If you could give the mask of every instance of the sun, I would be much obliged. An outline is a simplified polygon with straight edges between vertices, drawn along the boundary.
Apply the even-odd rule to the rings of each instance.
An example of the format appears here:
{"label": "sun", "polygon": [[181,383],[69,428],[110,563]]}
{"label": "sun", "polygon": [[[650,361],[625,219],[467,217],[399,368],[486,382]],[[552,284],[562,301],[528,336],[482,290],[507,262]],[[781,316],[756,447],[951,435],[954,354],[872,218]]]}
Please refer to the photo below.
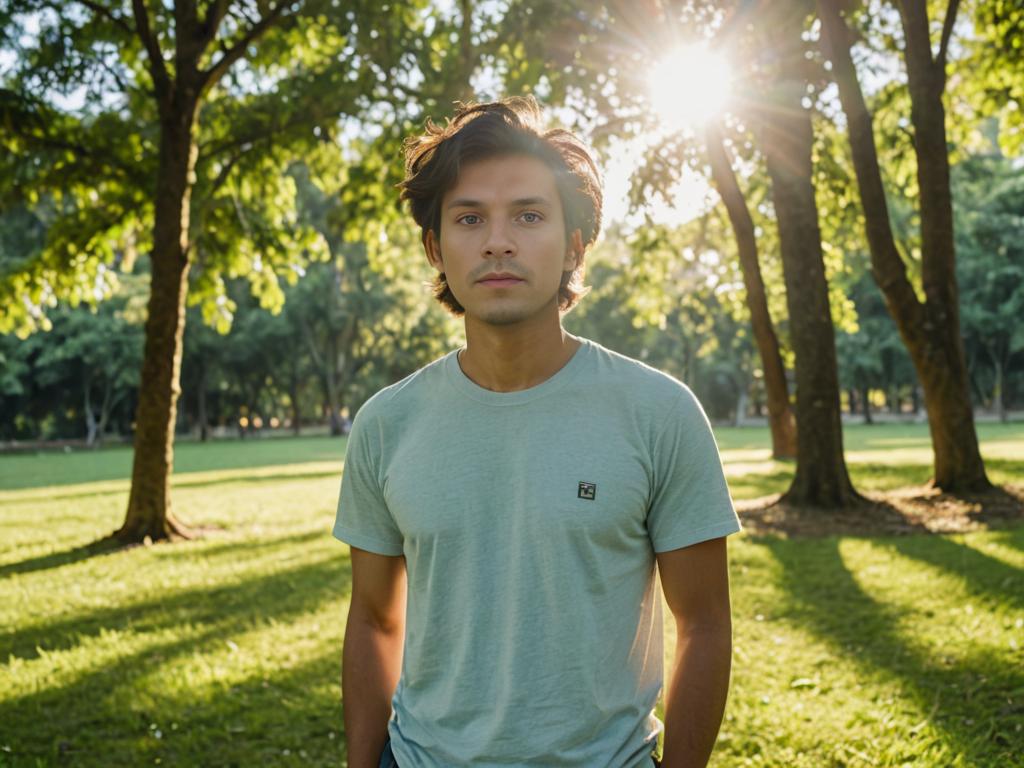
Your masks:
{"label": "sun", "polygon": [[647,79],[647,88],[650,101],[657,115],[669,130],[680,130],[701,126],[725,110],[729,100],[731,87],[731,70],[725,57],[700,43],[678,46],[664,56],[651,70]]}

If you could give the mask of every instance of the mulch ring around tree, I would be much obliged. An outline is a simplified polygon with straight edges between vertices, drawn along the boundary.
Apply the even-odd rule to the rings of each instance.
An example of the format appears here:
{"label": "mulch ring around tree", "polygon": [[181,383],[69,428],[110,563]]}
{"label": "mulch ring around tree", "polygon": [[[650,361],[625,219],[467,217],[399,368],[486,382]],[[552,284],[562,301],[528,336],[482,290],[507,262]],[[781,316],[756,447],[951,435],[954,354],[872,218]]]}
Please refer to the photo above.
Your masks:
{"label": "mulch ring around tree", "polygon": [[742,525],[753,536],[773,535],[787,537],[815,537],[833,535],[871,536],[902,535],[914,533],[943,534],[1009,527],[1024,523],[1024,484],[1008,484],[983,493],[948,494],[928,485],[865,493],[866,504],[844,509],[796,507],[779,501],[780,495],[735,503]]}

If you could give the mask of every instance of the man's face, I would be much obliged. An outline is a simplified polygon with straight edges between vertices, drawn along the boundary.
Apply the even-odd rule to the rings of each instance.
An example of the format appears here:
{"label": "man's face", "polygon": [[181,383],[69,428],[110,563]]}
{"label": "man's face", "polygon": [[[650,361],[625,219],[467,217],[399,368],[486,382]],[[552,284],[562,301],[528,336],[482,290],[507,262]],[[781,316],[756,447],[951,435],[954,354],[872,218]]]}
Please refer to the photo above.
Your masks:
{"label": "man's face", "polygon": [[[526,155],[509,155],[480,160],[463,167],[454,187],[443,196],[441,213],[440,242],[429,232],[426,241],[428,259],[435,268],[445,273],[448,286],[470,319],[494,325],[511,325],[557,309],[558,295],[563,272],[574,268],[583,251],[578,230],[567,241],[563,211],[553,172],[543,161]],[[497,274],[509,275],[509,279],[486,279]]]}

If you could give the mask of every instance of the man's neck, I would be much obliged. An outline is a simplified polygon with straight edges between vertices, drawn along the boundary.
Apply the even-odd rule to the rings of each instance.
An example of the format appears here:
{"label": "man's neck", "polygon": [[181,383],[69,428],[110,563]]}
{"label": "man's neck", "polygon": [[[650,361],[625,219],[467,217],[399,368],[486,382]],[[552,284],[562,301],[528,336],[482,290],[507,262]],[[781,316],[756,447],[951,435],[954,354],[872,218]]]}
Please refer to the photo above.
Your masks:
{"label": "man's neck", "polygon": [[565,332],[556,316],[556,321],[530,326],[495,326],[473,322],[467,318],[466,325],[467,346],[457,357],[462,370],[473,382],[486,389],[497,392],[511,392],[527,389],[543,383],[567,364],[581,344],[579,340]]}

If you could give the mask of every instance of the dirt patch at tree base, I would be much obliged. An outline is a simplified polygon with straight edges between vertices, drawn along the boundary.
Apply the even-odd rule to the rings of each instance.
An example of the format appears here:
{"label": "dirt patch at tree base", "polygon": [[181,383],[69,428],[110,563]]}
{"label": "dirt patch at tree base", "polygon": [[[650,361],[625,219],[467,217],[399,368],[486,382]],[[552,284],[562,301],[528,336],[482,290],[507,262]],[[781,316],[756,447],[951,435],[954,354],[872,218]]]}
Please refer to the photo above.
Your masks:
{"label": "dirt patch at tree base", "polygon": [[955,495],[944,493],[930,485],[902,488],[889,491],[864,493],[868,503],[846,509],[797,507],[779,502],[779,495],[735,503],[741,522],[747,532],[753,535],[776,535],[786,537],[816,537],[832,535],[877,536],[919,533],[942,534],[1001,528],[1024,524],[1024,484],[1009,484],[987,492]]}

